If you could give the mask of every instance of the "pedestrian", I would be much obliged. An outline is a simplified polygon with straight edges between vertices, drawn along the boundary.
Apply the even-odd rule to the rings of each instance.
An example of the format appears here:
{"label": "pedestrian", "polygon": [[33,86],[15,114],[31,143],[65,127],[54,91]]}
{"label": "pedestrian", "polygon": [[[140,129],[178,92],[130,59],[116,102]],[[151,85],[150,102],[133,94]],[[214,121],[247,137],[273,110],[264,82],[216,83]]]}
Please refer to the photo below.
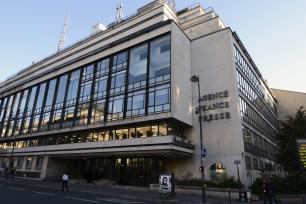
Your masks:
{"label": "pedestrian", "polygon": [[9,168],[7,166],[4,171],[4,175],[7,180],[9,177],[9,173],[10,175],[9,170]]}
{"label": "pedestrian", "polygon": [[66,188],[66,191],[69,191],[68,184],[69,176],[68,178],[68,173],[64,173],[62,176],[62,191],[65,191]]}
{"label": "pedestrian", "polygon": [[264,187],[265,187],[264,192],[265,192],[264,203],[266,204],[266,200],[270,201],[269,202],[269,204],[272,204],[273,202],[273,201],[277,204],[279,204],[279,201],[277,201],[275,195],[276,189],[275,185],[271,179],[267,179],[267,180]]}
{"label": "pedestrian", "polygon": [[13,167],[10,172],[11,179],[14,179],[15,173],[16,172],[16,168],[14,167]]}

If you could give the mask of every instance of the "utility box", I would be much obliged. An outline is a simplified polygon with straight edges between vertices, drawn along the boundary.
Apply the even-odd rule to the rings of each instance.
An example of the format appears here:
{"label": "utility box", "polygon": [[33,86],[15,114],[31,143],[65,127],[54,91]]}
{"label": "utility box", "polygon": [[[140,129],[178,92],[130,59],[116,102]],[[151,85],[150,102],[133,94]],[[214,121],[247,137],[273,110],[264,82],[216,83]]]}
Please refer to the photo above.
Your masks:
{"label": "utility box", "polygon": [[159,195],[160,199],[166,200],[175,199],[175,181],[174,174],[172,173],[164,173],[159,176]]}

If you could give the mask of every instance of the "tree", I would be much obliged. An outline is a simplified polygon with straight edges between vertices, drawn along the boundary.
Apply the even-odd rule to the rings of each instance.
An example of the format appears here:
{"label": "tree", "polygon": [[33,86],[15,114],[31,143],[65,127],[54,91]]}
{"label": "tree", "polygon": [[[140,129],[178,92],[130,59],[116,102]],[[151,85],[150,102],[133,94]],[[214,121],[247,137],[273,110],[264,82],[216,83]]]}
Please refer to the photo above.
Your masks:
{"label": "tree", "polygon": [[299,165],[299,160],[297,148],[297,144],[296,139],[299,138],[306,138],[306,111],[302,105],[293,116],[286,116],[286,118],[284,121],[280,121],[280,149],[281,147],[279,158],[279,162],[283,165],[284,169],[290,173],[288,174],[294,174],[298,172],[300,166]]}

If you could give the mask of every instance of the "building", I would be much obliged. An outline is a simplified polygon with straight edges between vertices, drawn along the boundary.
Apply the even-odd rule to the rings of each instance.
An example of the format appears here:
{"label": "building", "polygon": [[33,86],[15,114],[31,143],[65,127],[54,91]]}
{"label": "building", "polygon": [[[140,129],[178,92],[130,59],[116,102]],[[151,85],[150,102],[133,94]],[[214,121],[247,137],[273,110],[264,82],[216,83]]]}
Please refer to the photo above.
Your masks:
{"label": "building", "polygon": [[306,108],[306,93],[292,91],[277,89],[272,89],[272,90],[276,97],[278,101],[278,116],[280,120],[285,120],[287,115],[294,115],[298,109],[302,106],[305,108]]}
{"label": "building", "polygon": [[[219,16],[211,9],[204,9],[197,4],[177,12],[165,2],[158,0],[139,8],[136,14],[108,25],[106,30],[93,34],[89,37],[23,70],[0,84],[1,160],[2,167],[16,165],[18,176],[32,177],[44,179],[55,179],[64,171],[68,171],[73,178],[84,178],[90,181],[100,179],[115,181],[121,184],[144,185],[157,182],[159,173],[164,172],[173,172],[177,179],[200,178],[201,154],[199,119],[203,125],[203,144],[207,151],[205,159],[205,179],[213,178],[227,175],[237,177],[237,170],[234,160],[240,160],[238,167],[243,182],[248,185],[263,172],[280,173],[282,168],[276,162],[276,156],[279,151],[277,137],[278,129],[276,100],[237,34],[223,24]],[[199,75],[200,99],[198,93],[198,86],[190,81],[192,75]]]}

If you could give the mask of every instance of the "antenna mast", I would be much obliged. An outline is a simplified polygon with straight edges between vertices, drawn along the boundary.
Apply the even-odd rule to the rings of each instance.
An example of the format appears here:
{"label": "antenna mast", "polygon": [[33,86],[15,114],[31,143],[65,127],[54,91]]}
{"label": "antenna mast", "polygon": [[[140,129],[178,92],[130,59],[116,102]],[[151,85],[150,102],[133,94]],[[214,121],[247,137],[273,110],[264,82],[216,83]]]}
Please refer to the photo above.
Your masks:
{"label": "antenna mast", "polygon": [[63,25],[63,26],[60,37],[59,41],[58,46],[57,52],[61,51],[63,49],[66,36],[67,27],[69,15],[70,9],[68,9],[67,12],[64,24]]}
{"label": "antenna mast", "polygon": [[119,3],[116,8],[116,21],[119,22],[123,20],[123,4],[121,3]]}

